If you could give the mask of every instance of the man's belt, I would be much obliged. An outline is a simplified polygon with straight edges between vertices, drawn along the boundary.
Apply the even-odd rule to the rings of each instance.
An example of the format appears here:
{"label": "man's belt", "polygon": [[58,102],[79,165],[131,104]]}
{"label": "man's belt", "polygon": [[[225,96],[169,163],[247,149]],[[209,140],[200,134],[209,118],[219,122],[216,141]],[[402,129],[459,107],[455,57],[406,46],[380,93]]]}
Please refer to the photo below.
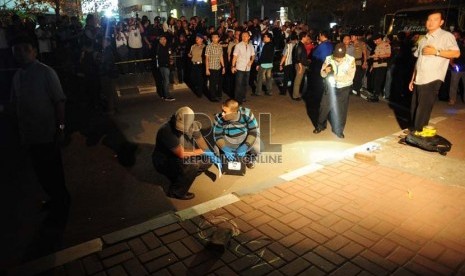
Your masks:
{"label": "man's belt", "polygon": [[387,61],[387,59],[386,59],[382,58],[384,59],[379,59],[374,61],[374,63],[378,63],[379,64],[388,62]]}
{"label": "man's belt", "polygon": [[191,62],[196,65],[202,64],[202,62]]}

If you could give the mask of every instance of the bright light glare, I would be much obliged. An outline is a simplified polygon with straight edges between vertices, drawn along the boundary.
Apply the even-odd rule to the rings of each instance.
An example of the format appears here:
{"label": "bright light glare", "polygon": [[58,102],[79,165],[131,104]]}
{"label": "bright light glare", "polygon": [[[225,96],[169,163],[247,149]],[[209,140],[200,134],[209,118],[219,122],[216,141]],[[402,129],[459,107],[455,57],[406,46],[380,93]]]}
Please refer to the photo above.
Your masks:
{"label": "bright light glare", "polygon": [[104,15],[109,18],[113,16],[113,13],[110,7],[109,9],[105,10]]}
{"label": "bright light glare", "polygon": [[332,28],[336,25],[338,24],[336,22],[332,22],[329,24],[330,28]]}

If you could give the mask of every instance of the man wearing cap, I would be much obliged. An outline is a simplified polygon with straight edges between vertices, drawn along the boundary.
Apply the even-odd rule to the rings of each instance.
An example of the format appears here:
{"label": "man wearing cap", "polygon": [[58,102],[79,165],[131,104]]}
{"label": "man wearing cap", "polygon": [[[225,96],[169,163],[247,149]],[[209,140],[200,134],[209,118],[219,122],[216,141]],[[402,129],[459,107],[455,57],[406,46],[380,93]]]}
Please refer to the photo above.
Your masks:
{"label": "man wearing cap", "polygon": [[387,70],[388,63],[387,62],[391,55],[391,47],[389,43],[383,41],[383,36],[379,34],[373,36],[373,41],[376,46],[373,55],[368,57],[373,59],[373,64],[371,73],[372,77],[373,89],[371,97],[368,98],[368,101],[373,102],[379,102],[379,96],[383,93],[385,82]]}
{"label": "man wearing cap", "polygon": [[203,57],[205,46],[203,42],[204,40],[204,36],[198,32],[195,39],[195,44],[192,45],[190,51],[188,55],[191,58],[192,66],[190,78],[193,89],[198,98],[202,97],[205,83],[204,78],[204,70]]}
{"label": "man wearing cap", "polygon": [[347,54],[345,45],[342,43],[338,43],[335,47],[332,55],[327,57],[326,58],[322,66],[320,73],[325,80],[326,88],[321,101],[319,113],[318,124],[313,133],[317,134],[326,129],[328,117],[329,118],[333,133],[335,133],[338,138],[345,138],[343,131],[346,123],[349,100],[349,96],[356,68],[355,63],[355,58]]}
{"label": "man wearing cap", "polygon": [[[211,164],[211,162],[220,163],[219,159],[209,150],[206,142],[200,131],[201,127],[200,122],[194,120],[195,116],[191,108],[185,106],[178,109],[168,122],[162,125],[158,131],[156,137],[156,144],[152,156],[152,162],[157,171],[167,176],[171,183],[166,196],[183,200],[189,200],[196,196],[192,193],[188,192],[196,177],[203,172],[207,171]],[[201,158],[202,155],[209,159]]]}

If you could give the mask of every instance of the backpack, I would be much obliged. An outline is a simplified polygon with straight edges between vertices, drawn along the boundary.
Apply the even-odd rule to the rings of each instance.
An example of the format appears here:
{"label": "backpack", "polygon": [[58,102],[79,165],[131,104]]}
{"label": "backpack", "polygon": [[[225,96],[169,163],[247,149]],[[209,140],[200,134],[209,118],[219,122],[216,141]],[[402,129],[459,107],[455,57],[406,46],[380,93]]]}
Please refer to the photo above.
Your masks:
{"label": "backpack", "polygon": [[427,151],[436,152],[440,153],[441,155],[445,155],[451,150],[452,144],[445,138],[439,135],[435,135],[431,137],[424,137],[417,135],[412,134],[414,133],[410,133],[405,137],[405,142],[410,145],[420,148]]}

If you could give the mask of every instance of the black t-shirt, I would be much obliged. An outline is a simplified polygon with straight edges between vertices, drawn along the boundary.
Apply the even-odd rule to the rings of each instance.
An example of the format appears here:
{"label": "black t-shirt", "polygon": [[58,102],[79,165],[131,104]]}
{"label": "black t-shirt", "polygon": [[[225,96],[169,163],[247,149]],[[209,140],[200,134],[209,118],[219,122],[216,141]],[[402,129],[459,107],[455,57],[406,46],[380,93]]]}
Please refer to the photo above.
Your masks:
{"label": "black t-shirt", "polygon": [[159,160],[171,159],[172,158],[178,159],[179,157],[174,154],[172,150],[181,145],[182,145],[185,151],[192,150],[196,148],[195,139],[200,138],[201,134],[200,129],[200,123],[194,121],[193,127],[191,129],[190,133],[186,134],[176,130],[173,116],[170,121],[161,126],[157,133],[156,139],[156,143],[152,158]]}

